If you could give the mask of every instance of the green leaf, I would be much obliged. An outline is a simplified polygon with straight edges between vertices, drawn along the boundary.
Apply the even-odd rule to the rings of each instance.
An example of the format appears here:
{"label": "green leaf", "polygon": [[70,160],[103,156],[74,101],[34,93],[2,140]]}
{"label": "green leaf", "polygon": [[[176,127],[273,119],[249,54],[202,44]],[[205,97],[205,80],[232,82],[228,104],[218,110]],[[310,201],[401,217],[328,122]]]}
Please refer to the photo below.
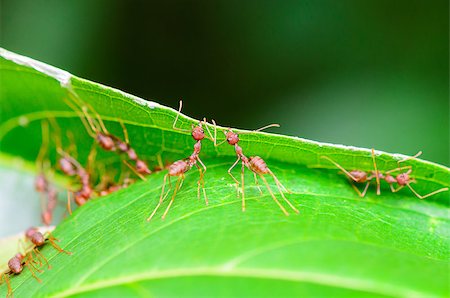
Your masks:
{"label": "green leaf", "polygon": [[[233,182],[226,172],[236,159],[233,148],[226,144],[216,148],[207,139],[203,143],[201,157],[208,169],[205,175],[209,206],[197,198],[198,171],[190,171],[166,219],[160,219],[167,201],[149,224],[146,219],[156,205],[160,195],[164,172],[152,174],[147,179],[108,196],[92,200],[61,223],[54,232],[63,248],[72,252],[71,256],[59,254],[48,245],[41,250],[54,267],[41,274],[42,284],[36,283],[28,270],[11,279],[16,296],[105,296],[109,295],[170,296],[301,296],[337,295],[342,296],[398,296],[403,297],[448,296],[448,274],[450,220],[448,214],[448,192],[421,201],[406,189],[394,194],[386,186],[379,197],[372,188],[365,198],[358,197],[346,180],[333,165],[319,156],[328,155],[346,168],[373,169],[370,150],[315,142],[292,137],[256,132],[242,133],[240,145],[248,156],[261,156],[286,187],[294,192],[286,197],[301,211],[285,217],[264,188],[262,197],[254,185],[251,173],[245,173],[247,212],[241,212],[241,200],[237,198]],[[2,120],[0,137],[3,159],[21,158],[24,163],[33,163],[41,144],[40,120],[53,116],[65,131],[70,131],[76,141],[79,161],[85,162],[93,141],[87,134],[78,117],[63,101],[72,92],[96,108],[111,132],[122,137],[119,119],[126,124],[133,149],[153,166],[157,165],[158,156],[167,163],[189,156],[195,143],[189,133],[182,133],[171,128],[176,114],[174,110],[74,76],[30,59],[2,50],[0,54]],[[449,185],[450,169],[418,158],[404,163],[413,167],[417,190],[423,194]],[[402,155],[377,152],[378,167],[383,171],[395,168]],[[119,166],[121,160],[113,153],[100,152],[96,162]],[[180,126],[187,129],[198,121],[181,115]],[[274,181],[270,178],[268,182],[279,198]],[[7,291],[2,285],[0,295]],[[65,146],[69,145],[70,139],[65,139]],[[233,172],[239,176],[239,167]]]}

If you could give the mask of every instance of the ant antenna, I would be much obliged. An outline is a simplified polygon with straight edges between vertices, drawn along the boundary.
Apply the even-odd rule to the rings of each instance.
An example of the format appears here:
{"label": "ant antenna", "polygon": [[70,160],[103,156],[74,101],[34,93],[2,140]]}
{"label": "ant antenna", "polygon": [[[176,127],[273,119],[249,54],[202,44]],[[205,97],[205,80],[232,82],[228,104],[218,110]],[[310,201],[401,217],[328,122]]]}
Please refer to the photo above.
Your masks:
{"label": "ant antenna", "polygon": [[381,191],[380,192],[380,187],[379,170],[378,172],[375,156],[375,151],[372,147],[371,154],[372,152],[373,165],[374,165],[377,187],[377,195],[380,195]]}
{"label": "ant antenna", "polygon": [[422,151],[420,151],[413,156],[409,156],[399,161],[398,160],[398,164],[399,164],[406,161],[411,159],[415,159],[421,155],[422,155]]}
{"label": "ant antenna", "polygon": [[259,131],[257,132],[273,127],[280,127],[280,125],[278,124],[270,124],[268,125],[267,125],[263,127],[259,128],[253,131],[256,131],[254,132]]}
{"label": "ant antenna", "polygon": [[173,124],[172,127],[173,129],[184,132],[191,132],[191,130],[188,130],[176,127],[176,124],[178,120],[180,113],[181,115],[182,105],[182,100],[180,100],[179,103],[179,107],[178,112],[175,119]]}

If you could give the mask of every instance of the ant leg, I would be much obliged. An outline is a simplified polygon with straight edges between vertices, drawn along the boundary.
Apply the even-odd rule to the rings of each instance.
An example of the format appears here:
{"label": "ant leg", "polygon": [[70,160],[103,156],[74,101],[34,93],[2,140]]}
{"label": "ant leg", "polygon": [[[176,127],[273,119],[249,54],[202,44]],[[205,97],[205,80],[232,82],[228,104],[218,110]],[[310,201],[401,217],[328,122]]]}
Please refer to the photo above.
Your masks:
{"label": "ant leg", "polygon": [[[354,181],[350,181],[350,183],[352,187],[357,193],[360,197],[364,197],[365,194],[364,192],[364,195],[363,195],[356,185],[352,182]],[[367,185],[366,187],[368,187]]]}
{"label": "ant leg", "polygon": [[255,183],[261,195],[263,194],[258,181],[257,178],[257,176],[255,172],[253,172]]}
{"label": "ant leg", "polygon": [[39,270],[32,264],[33,260],[28,256],[26,261],[25,262],[25,266],[28,267],[29,270],[34,278],[40,283],[42,282],[36,275],[34,271],[35,270],[39,272]]}
{"label": "ant leg", "polygon": [[405,166],[403,167],[399,167],[385,172],[385,174],[389,174],[395,172],[404,170],[408,169],[406,170],[411,170],[412,168],[412,166]]}
{"label": "ant leg", "polygon": [[283,213],[287,216],[289,216],[289,214],[286,210],[281,204],[275,196],[270,187],[267,181],[263,175],[261,174],[259,174],[259,175],[265,184],[267,189],[272,197]]}
{"label": "ant leg", "polygon": [[180,113],[181,115],[182,104],[182,100],[180,100],[179,105],[178,113],[177,113],[176,117],[172,126],[173,129],[184,132],[191,132],[191,130],[182,129],[177,127],[176,128],[176,124],[178,120]]}
{"label": "ant leg", "polygon": [[196,164],[195,165],[199,172],[199,180],[197,182],[197,195],[199,201],[200,198],[200,188],[201,182],[203,179],[203,172],[200,167]]}
{"label": "ant leg", "polygon": [[292,192],[285,187],[279,180],[271,170],[269,168],[269,173],[273,178],[275,181],[277,185],[277,186],[281,186],[282,189],[286,192],[290,194],[292,194]]}
{"label": "ant leg", "polygon": [[241,183],[242,199],[242,210],[244,213],[245,209],[245,196],[244,179],[244,172],[245,168],[244,166],[244,162],[242,162],[241,175]]}
{"label": "ant leg", "polygon": [[148,180],[143,175],[138,172],[137,171],[130,163],[125,160],[122,160],[124,164],[128,166],[133,172],[135,174],[136,174],[141,180],[146,181]]}
{"label": "ant leg", "polygon": [[4,283],[1,281],[4,280],[7,286],[7,290],[8,289],[6,297],[12,297],[12,290],[11,285],[9,279],[9,277],[5,274],[7,273],[4,273],[0,275],[0,284]]}
{"label": "ant leg", "polygon": [[164,220],[173,202],[176,195],[182,184],[182,180],[184,180],[184,175],[183,175],[179,177],[176,184],[175,189],[170,202],[165,211],[162,217],[162,220]]}
{"label": "ant leg", "polygon": [[284,200],[291,208],[293,210],[298,214],[299,213],[298,209],[296,209],[293,205],[285,196],[282,189],[282,185],[278,180],[273,172],[269,170],[270,175],[273,177],[280,194]]}
{"label": "ant leg", "polygon": [[48,240],[53,247],[60,252],[70,255],[73,253],[64,250],[58,245],[56,243],[57,240],[59,242],[60,240],[56,238],[49,232],[48,231],[47,236]]}
{"label": "ant leg", "polygon": [[321,156],[321,158],[326,159],[332,163],[338,168],[342,171],[351,179],[356,182],[357,182],[358,179],[357,179],[346,170],[340,165],[336,162],[330,158],[326,156]]}
{"label": "ant leg", "polygon": [[396,190],[393,185],[394,184],[390,184],[391,191],[394,193],[399,191],[400,190],[404,188],[404,186],[399,186]]}
{"label": "ant leg", "polygon": [[[159,208],[165,198],[166,198],[172,187],[171,183],[169,182],[169,189],[168,190],[166,195],[165,196],[164,194],[165,186],[167,181],[167,177],[169,177],[169,180],[170,182],[170,178],[169,174],[166,174],[164,177],[162,189],[160,197],[159,202],[151,214],[147,219],[147,221],[150,221],[155,214],[156,212]],[[164,198],[163,196],[164,195]]]}
{"label": "ant leg", "polygon": [[378,171],[376,162],[374,149],[372,147],[371,154],[372,152],[372,156],[375,172],[377,188],[377,192],[376,190],[377,195],[380,195],[381,191],[380,190],[380,186],[379,171]]}
{"label": "ant leg", "polygon": [[406,186],[420,199],[424,199],[431,196],[444,191],[448,191],[448,188],[442,188],[438,190],[432,192],[428,194],[424,195],[423,196],[419,194],[414,190],[410,184],[411,183],[406,184]]}
{"label": "ant leg", "polygon": [[369,182],[367,182],[365,187],[364,188],[363,192],[361,193],[361,197],[365,197],[365,196],[370,184],[370,180]]}
{"label": "ant leg", "polygon": [[42,141],[42,143],[36,160],[37,168],[41,171],[43,171],[43,163],[44,157],[46,154],[48,150],[49,138],[49,131],[48,122],[46,121],[41,121]]}
{"label": "ant leg", "polygon": [[89,121],[87,121],[84,114],[70,102],[66,99],[65,100],[66,104],[73,110],[77,113],[85,128],[87,132],[92,138],[96,138],[96,134],[98,131],[96,127]]}
{"label": "ant leg", "polygon": [[[214,126],[214,146],[217,147],[221,145],[227,141],[227,139],[224,140],[217,144],[217,125],[214,119],[212,119],[212,122]],[[226,135],[225,131],[224,134]]]}
{"label": "ant leg", "polygon": [[119,119],[119,121],[123,131],[124,137],[126,144],[129,144],[129,138],[127,130],[125,125],[121,119]]}
{"label": "ant leg", "polygon": [[209,129],[209,124],[204,116],[203,120],[203,123],[209,135],[209,139],[207,136],[207,138],[215,143],[216,135],[217,137],[216,131],[215,129],[215,133],[214,137]]}
{"label": "ant leg", "polygon": [[36,247],[34,250],[33,250],[36,255],[36,258],[40,260],[43,260],[46,264],[48,269],[51,270],[52,268],[52,267],[49,263],[47,259]]}
{"label": "ant leg", "polygon": [[200,158],[197,155],[197,159],[202,166],[203,168],[202,185],[203,193],[205,200],[206,205],[208,205],[208,199],[206,194],[205,185],[204,176],[207,169],[206,167]]}
{"label": "ant leg", "polygon": [[70,216],[71,215],[72,215],[71,205],[71,201],[72,199],[70,194],[72,193],[69,191],[67,191],[67,210]]}
{"label": "ant leg", "polygon": [[232,175],[231,171],[237,164],[240,160],[240,157],[238,157],[238,158],[233,165],[229,168],[228,173],[232,178],[235,182],[236,184],[237,196],[239,199],[239,181]]}

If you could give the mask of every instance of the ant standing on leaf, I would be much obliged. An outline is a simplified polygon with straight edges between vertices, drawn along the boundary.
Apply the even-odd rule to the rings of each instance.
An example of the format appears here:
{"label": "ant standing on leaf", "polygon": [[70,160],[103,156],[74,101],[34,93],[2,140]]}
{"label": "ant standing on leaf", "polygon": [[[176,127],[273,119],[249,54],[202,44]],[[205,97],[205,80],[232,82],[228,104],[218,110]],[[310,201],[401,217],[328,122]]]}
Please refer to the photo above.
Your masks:
{"label": "ant standing on leaf", "polygon": [[[280,194],[283,199],[295,213],[300,213],[286,197],[285,198],[284,192],[290,193],[281,183],[273,172],[269,168],[264,160],[258,156],[253,156],[249,158],[243,154],[242,148],[238,144],[240,136],[229,128],[224,132],[226,139],[217,145],[217,126],[214,120],[212,121],[215,128],[214,137],[214,145],[219,146],[225,142],[234,147],[237,159],[233,165],[229,168],[228,173],[235,182],[239,198],[239,184],[241,184],[242,202],[242,211],[246,210],[245,201],[244,176],[245,167],[246,167],[253,172],[256,186],[262,195],[262,192],[258,183],[258,176],[262,179],[268,191],[273,199],[285,215],[288,216],[289,214],[283,206],[278,200],[269,185],[264,175],[270,174],[274,180]],[[240,160],[242,164],[241,171],[241,183],[232,175],[231,171],[239,162]],[[279,127],[279,124],[271,124],[254,131],[260,131],[272,127]]]}
{"label": "ant standing on leaf", "polygon": [[[326,159],[332,163],[344,173],[349,178],[351,185],[360,197],[364,197],[373,179],[376,179],[377,189],[377,195],[380,195],[380,181],[383,180],[388,183],[392,192],[397,192],[406,186],[414,193],[414,195],[420,199],[424,199],[441,192],[449,190],[446,188],[442,188],[422,196],[416,192],[410,184],[412,183],[416,183],[416,180],[410,177],[412,170],[412,166],[405,166],[401,167],[400,163],[416,158],[422,154],[421,150],[415,155],[411,157],[407,157],[397,162],[398,166],[397,168],[387,171],[383,174],[378,170],[375,158],[375,152],[372,148],[371,153],[374,167],[374,171],[353,170],[349,172],[336,162],[327,156],[321,156],[321,158]],[[354,183],[364,183],[366,184],[362,193]],[[407,172],[401,173],[395,176],[391,174],[402,170],[407,170]],[[395,189],[394,187],[395,182],[399,186]]]}
{"label": "ant standing on leaf", "polygon": [[[163,220],[166,216],[171,206],[178,191],[180,190],[185,178],[184,174],[194,166],[198,169],[200,177],[197,183],[198,184],[197,193],[199,199],[200,197],[200,187],[202,190],[206,205],[208,205],[208,199],[206,194],[204,178],[204,174],[207,168],[201,160],[199,156],[201,149],[201,141],[206,137],[201,124],[205,122],[201,120],[197,126],[193,126],[191,130],[187,130],[175,127],[182,108],[182,101],[180,100],[179,110],[172,126],[173,129],[184,132],[191,132],[192,137],[196,142],[194,145],[194,152],[187,158],[176,161],[169,166],[169,172],[164,177],[163,185],[159,202],[151,214],[146,221],[150,221],[162,203],[168,195],[172,187],[170,177],[178,177],[172,197],[162,217]],[[164,193],[167,180],[169,180],[169,189],[164,196]],[[203,171],[197,163],[198,162],[203,167]]]}
{"label": "ant standing on leaf", "polygon": [[[135,151],[129,143],[128,137],[128,133],[125,126],[122,121],[120,121],[126,141],[123,141],[109,132],[100,116],[95,110],[94,108],[81,100],[74,95],[71,95],[72,102],[68,100],[66,100],[67,105],[78,114],[89,135],[98,143],[100,147],[106,151],[118,151],[119,153],[123,153],[127,155],[129,159],[135,162],[135,167],[132,167],[128,162],[124,161],[124,163],[138,175],[141,179],[146,180],[144,176],[151,173],[147,165],[143,160],[139,158]],[[89,111],[95,114],[96,119],[90,116]]]}

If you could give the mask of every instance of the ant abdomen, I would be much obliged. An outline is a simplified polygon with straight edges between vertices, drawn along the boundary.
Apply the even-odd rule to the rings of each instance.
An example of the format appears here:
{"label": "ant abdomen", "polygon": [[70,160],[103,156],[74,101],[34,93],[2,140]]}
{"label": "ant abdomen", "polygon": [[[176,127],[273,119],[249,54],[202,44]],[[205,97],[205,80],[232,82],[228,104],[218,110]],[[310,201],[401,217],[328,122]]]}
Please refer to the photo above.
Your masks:
{"label": "ant abdomen", "polygon": [[97,140],[99,144],[104,150],[109,151],[113,151],[116,149],[114,140],[109,136],[106,135],[102,133],[98,133],[97,136]]}
{"label": "ant abdomen", "polygon": [[265,162],[261,157],[257,156],[253,157],[250,157],[249,162],[250,169],[255,172],[259,174],[265,174],[269,173],[269,170],[266,163]]}
{"label": "ant abdomen", "polygon": [[187,162],[183,160],[180,160],[173,163],[173,164],[169,166],[169,175],[172,176],[178,176],[186,172],[189,168],[189,166]]}
{"label": "ant abdomen", "polygon": [[66,175],[71,176],[75,175],[76,173],[75,167],[74,166],[71,161],[70,161],[65,157],[63,157],[59,159],[59,164],[61,169]]}

